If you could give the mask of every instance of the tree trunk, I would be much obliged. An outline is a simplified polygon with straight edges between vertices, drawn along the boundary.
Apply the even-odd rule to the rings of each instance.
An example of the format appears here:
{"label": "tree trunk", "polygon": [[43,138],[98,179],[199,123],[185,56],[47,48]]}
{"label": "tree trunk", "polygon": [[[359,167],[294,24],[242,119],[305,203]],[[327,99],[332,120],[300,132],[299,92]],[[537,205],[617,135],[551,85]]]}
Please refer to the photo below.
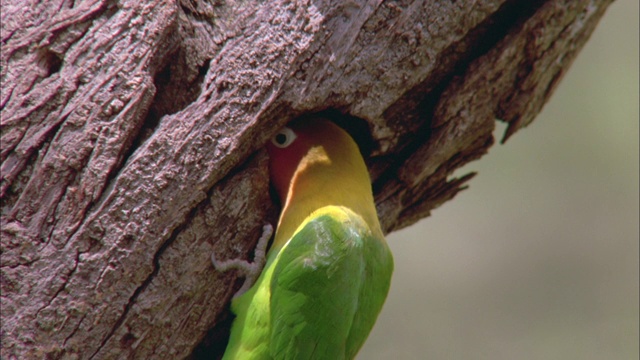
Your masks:
{"label": "tree trunk", "polygon": [[461,190],[473,174],[449,180],[453,170],[487,153],[496,119],[509,123],[504,140],[533,120],[612,0],[511,0],[387,2],[377,1],[245,1],[191,0],[51,1],[30,5],[20,0],[2,0],[1,185],[1,224],[2,358],[165,359],[220,355],[228,330],[228,301],[241,282],[234,272],[217,273],[208,259],[214,249],[219,259],[249,257],[265,221],[275,223],[278,210],[270,198],[266,155],[262,147],[275,130],[297,116],[320,111],[352,130],[367,151],[381,224],[387,232],[412,224]]}

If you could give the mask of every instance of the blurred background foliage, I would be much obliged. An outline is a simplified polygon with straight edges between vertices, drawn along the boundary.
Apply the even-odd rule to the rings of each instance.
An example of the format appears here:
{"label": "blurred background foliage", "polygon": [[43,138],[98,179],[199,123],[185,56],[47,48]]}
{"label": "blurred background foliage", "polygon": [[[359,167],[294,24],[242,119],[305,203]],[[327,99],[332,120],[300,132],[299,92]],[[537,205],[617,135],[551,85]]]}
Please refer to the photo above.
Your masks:
{"label": "blurred background foliage", "polygon": [[[536,121],[526,129],[520,131],[504,145],[496,144],[487,156],[465,167],[458,174],[477,170],[480,174],[470,182],[470,188],[414,226],[387,236],[395,257],[396,267],[390,295],[375,327],[358,359],[638,359],[639,317],[638,299],[639,215],[639,6],[637,0],[619,0],[613,3]],[[505,127],[498,124],[494,137],[501,139]]]}

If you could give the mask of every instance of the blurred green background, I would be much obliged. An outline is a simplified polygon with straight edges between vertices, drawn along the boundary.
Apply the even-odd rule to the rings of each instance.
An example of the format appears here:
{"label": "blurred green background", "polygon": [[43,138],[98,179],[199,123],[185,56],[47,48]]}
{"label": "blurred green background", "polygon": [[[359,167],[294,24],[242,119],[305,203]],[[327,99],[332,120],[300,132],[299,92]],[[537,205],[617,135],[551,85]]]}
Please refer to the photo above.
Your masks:
{"label": "blurred green background", "polygon": [[[613,3],[538,118],[526,129],[520,131],[504,145],[495,145],[488,155],[458,172],[480,171],[467,190],[433,212],[432,216],[407,229],[390,235],[388,239],[395,256],[396,266],[391,292],[374,330],[359,355],[358,359],[638,359],[639,315],[638,301],[639,213],[639,9],[637,0],[619,0]],[[494,135],[501,138],[505,127],[499,124]]]}

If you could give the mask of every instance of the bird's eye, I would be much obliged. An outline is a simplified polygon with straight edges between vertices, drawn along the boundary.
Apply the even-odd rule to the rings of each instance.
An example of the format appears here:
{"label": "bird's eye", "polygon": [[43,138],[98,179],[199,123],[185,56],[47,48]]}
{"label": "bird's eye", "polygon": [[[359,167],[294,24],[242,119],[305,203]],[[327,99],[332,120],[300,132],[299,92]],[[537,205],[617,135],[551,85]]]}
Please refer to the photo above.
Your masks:
{"label": "bird's eye", "polygon": [[289,146],[295,140],[297,136],[291,128],[287,127],[283,127],[271,140],[273,145],[279,148],[285,148]]}

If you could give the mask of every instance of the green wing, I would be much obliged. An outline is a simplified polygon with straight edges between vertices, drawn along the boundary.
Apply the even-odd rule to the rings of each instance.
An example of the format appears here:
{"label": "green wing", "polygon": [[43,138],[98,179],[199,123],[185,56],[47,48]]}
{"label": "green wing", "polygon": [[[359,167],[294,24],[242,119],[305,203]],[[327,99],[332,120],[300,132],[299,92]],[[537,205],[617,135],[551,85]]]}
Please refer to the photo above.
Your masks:
{"label": "green wing", "polygon": [[380,311],[388,292],[393,263],[391,256],[384,240],[374,237],[366,223],[357,215],[346,208],[331,207],[327,211],[307,222],[305,226],[296,233],[279,255],[271,279],[271,297],[270,306],[271,322],[270,355],[276,359],[352,359],[366,339]]}

